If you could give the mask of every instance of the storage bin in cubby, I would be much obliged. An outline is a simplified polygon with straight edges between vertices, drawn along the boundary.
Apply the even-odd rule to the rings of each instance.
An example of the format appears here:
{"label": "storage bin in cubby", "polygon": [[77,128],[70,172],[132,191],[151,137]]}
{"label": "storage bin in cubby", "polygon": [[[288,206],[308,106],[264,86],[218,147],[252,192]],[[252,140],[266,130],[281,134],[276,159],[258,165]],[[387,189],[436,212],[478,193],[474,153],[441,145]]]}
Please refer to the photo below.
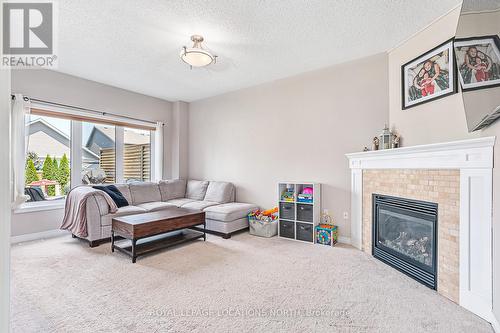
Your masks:
{"label": "storage bin in cubby", "polygon": [[305,223],[297,222],[296,225],[296,239],[309,242],[313,242],[314,238],[314,225],[311,223]]}
{"label": "storage bin in cubby", "polygon": [[279,217],[282,219],[295,220],[295,203],[281,202],[279,205]]}
{"label": "storage bin in cubby", "polygon": [[309,222],[313,222],[314,216],[314,206],[310,204],[297,204],[297,220],[300,221]]}
{"label": "storage bin in cubby", "polygon": [[291,221],[281,220],[279,222],[279,236],[282,237],[294,239],[295,237],[295,222]]}

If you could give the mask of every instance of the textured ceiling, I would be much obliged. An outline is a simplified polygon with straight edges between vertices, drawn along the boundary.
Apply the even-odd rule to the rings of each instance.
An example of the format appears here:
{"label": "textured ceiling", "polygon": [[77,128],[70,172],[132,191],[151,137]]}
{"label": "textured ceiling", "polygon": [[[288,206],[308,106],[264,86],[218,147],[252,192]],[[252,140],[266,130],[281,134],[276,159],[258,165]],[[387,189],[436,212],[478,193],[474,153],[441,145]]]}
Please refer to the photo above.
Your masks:
{"label": "textured ceiling", "polygon": [[[286,1],[264,0],[135,0],[58,0],[59,20],[59,71],[88,79],[172,101],[178,100],[191,101],[320,68],[385,51],[393,47],[457,5],[459,0],[376,0],[290,0]],[[205,45],[219,56],[217,64],[208,68],[190,70],[179,58],[179,50],[184,45],[191,46],[189,39],[191,34],[202,34],[206,40]]]}

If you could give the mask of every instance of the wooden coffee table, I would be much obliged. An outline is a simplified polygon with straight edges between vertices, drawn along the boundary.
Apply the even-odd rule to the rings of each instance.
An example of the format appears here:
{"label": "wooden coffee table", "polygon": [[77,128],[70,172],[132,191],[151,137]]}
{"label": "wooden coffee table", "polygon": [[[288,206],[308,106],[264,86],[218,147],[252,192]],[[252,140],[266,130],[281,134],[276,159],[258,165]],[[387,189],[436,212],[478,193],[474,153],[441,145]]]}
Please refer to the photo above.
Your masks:
{"label": "wooden coffee table", "polygon": [[[112,219],[111,237],[111,247],[112,253],[116,249],[132,257],[132,263],[136,262],[137,257],[154,251],[186,242],[200,238],[206,239],[206,234],[205,213],[197,210],[173,207],[161,211],[118,217]],[[203,224],[203,232],[189,229]],[[171,235],[167,235],[168,232],[182,230],[181,234]],[[126,239],[117,240],[115,236],[119,236]]]}

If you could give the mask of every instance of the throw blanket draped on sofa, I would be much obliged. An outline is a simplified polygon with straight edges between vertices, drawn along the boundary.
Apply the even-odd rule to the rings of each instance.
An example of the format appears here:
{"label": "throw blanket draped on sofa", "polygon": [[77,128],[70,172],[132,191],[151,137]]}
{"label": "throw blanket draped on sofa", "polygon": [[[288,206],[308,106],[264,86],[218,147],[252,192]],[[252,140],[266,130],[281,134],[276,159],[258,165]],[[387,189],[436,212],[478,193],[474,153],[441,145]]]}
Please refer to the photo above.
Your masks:
{"label": "throw blanket draped on sofa", "polygon": [[64,230],[68,230],[78,237],[87,237],[87,230],[86,205],[88,198],[94,195],[102,196],[105,199],[109,206],[109,213],[115,213],[117,210],[117,206],[108,194],[100,190],[95,189],[89,186],[78,186],[70,191],[66,198],[65,213],[60,229]]}

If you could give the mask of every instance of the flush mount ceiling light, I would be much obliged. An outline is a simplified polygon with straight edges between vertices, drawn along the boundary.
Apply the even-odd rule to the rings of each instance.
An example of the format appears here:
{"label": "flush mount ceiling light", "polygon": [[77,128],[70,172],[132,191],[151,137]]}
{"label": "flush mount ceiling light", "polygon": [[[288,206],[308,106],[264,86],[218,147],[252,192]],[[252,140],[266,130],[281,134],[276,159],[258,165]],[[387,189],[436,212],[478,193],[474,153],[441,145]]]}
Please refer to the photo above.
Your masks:
{"label": "flush mount ceiling light", "polygon": [[201,44],[204,40],[203,36],[198,35],[194,35],[190,37],[194,44],[191,48],[184,46],[180,54],[181,59],[191,67],[204,67],[216,62],[217,56],[213,54],[207,50],[203,49]]}

